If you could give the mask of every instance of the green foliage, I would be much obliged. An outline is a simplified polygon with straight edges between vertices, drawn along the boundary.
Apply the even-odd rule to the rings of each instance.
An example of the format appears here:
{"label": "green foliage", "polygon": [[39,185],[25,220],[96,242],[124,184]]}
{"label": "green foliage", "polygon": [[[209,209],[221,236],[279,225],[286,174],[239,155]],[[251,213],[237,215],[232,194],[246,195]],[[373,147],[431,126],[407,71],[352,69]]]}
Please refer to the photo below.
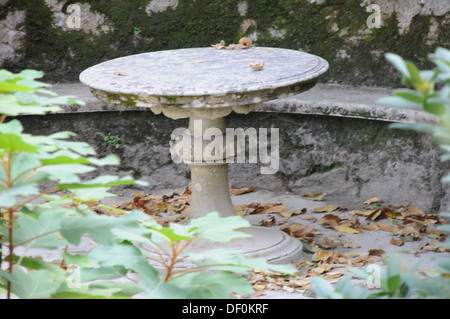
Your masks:
{"label": "green foliage", "polygon": [[[442,160],[447,162],[450,158],[450,51],[439,47],[434,54],[429,54],[429,59],[437,67],[433,70],[421,71],[410,61],[406,61],[398,55],[390,53],[386,54],[386,58],[396,69],[402,75],[403,83],[412,89],[399,89],[394,91],[394,96],[380,99],[379,102],[397,107],[422,109],[429,113],[436,115],[439,119],[439,124],[408,124],[400,123],[391,125],[392,128],[410,129],[431,134],[444,152]],[[450,298],[450,258],[443,258],[435,262],[440,270],[432,276],[421,277],[417,271],[418,265],[408,268],[401,273],[401,261],[397,255],[389,258],[387,270],[381,269],[380,282],[380,288],[373,292],[359,286],[352,286],[351,277],[345,277],[334,287],[324,279],[319,277],[312,279],[311,284],[316,294],[323,298],[409,298]],[[358,277],[366,280],[374,274],[356,269],[350,269]],[[445,225],[438,228],[446,232],[450,232],[450,225]],[[447,239],[441,246],[445,248],[450,248],[450,239]],[[450,173],[441,180],[445,183],[450,182]],[[442,216],[450,217],[450,213],[442,212]]]}
{"label": "green foliage", "polygon": [[[237,230],[250,225],[240,217],[221,218],[216,212],[205,217],[192,220],[188,225],[172,224],[164,228],[141,211],[126,212],[116,208],[108,208],[99,202],[106,196],[116,196],[109,192],[111,187],[119,185],[144,184],[129,177],[120,178],[108,175],[87,179],[84,173],[93,172],[97,167],[119,164],[117,156],[98,158],[93,148],[82,142],[72,141],[76,134],[69,132],[60,132],[45,136],[36,136],[24,133],[21,123],[16,119],[5,122],[6,115],[41,114],[58,111],[60,103],[81,103],[70,97],[62,97],[44,88],[49,86],[35,80],[42,76],[41,72],[26,70],[16,74],[0,70],[0,111],[3,115],[0,119],[0,292],[5,293],[7,298],[14,296],[22,298],[129,298],[141,293],[150,298],[232,298],[231,292],[244,295],[252,292],[252,287],[245,279],[246,272],[255,268],[268,271],[295,273],[296,269],[292,266],[271,265],[261,259],[250,260],[240,257],[238,252],[230,250],[189,252],[187,248],[193,246],[192,241],[205,240],[224,242],[248,236]],[[67,247],[57,263],[40,259],[29,254],[30,249],[54,250],[63,247]],[[69,245],[79,245],[86,235],[95,243],[95,247],[86,255],[73,255],[67,252]],[[189,257],[194,264],[190,267],[178,269],[177,265]],[[99,208],[106,208],[117,215],[100,215],[95,211]],[[165,270],[162,274],[150,262],[151,258]],[[119,278],[128,282],[120,283],[109,280]]]}
{"label": "green foliage", "polygon": [[121,144],[121,141],[120,137],[116,135],[112,135],[111,133],[108,133],[108,135],[104,137],[104,140],[109,144],[115,147],[115,148],[119,148]]}

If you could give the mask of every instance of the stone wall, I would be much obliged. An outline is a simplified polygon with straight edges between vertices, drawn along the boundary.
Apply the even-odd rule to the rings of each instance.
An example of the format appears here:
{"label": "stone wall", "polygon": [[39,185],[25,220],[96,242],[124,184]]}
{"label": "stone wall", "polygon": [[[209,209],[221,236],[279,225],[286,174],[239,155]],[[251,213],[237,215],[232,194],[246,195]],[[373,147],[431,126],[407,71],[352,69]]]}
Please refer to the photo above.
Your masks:
{"label": "stone wall", "polygon": [[0,0],[0,67],[15,71],[26,68],[45,70],[48,81],[74,81],[83,69],[105,60],[126,55],[158,50],[205,46],[224,40],[228,43],[236,43],[240,37],[247,36],[253,39],[256,45],[281,47],[302,50],[322,56],[330,62],[330,70],[320,81],[327,82],[381,86],[399,86],[399,77],[384,60],[384,52],[395,52],[425,68],[427,64],[424,57],[438,46],[450,47],[450,2],[446,0],[189,0],[182,1],[174,0],[88,0],[84,1],[40,0]]}
{"label": "stone wall", "polygon": [[[431,212],[447,206],[450,202],[450,194],[440,180],[448,170],[448,165],[441,164],[439,150],[426,135],[410,131],[391,129],[388,122],[329,116],[252,112],[247,115],[231,114],[227,119],[227,127],[246,129],[250,126],[264,128],[279,128],[280,157],[279,168],[275,174],[261,174],[261,163],[229,163],[230,183],[237,187],[255,187],[260,190],[269,190],[273,192],[303,194],[309,192],[327,192],[327,201],[356,207],[371,197],[381,197],[386,203],[401,204],[409,202]],[[42,116],[25,116],[20,119],[27,133],[48,134],[60,131],[72,131],[78,134],[77,139],[93,145],[100,156],[115,154],[122,160],[120,166],[102,168],[102,174],[129,176],[148,182],[150,186],[139,189],[147,193],[155,190],[183,188],[190,183],[190,169],[185,163],[177,164],[171,160],[169,145],[172,131],[177,128],[189,126],[185,119],[175,121],[163,116],[154,115],[150,110],[120,112],[72,113]],[[103,139],[109,134],[121,137],[117,148]],[[127,189],[118,189],[119,194]]]}

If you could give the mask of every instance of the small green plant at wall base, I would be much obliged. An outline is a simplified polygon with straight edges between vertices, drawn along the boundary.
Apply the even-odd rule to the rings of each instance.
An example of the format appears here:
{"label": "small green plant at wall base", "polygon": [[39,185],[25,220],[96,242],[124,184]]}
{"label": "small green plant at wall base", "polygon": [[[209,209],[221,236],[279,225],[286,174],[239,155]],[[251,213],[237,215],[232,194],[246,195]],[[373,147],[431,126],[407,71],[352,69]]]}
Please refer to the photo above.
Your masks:
{"label": "small green plant at wall base", "polygon": [[108,135],[104,137],[104,140],[109,144],[115,147],[116,149],[120,147],[121,143],[121,141],[120,137],[116,135],[112,135],[111,133],[108,133]]}
{"label": "small green plant at wall base", "polygon": [[135,35],[137,35],[141,33],[142,31],[139,27],[135,26],[133,31]]}
{"label": "small green plant at wall base", "polygon": [[[434,124],[413,124],[401,123],[391,124],[391,128],[415,130],[431,134],[444,153],[441,160],[446,161],[450,160],[450,51],[444,48],[439,48],[427,57],[437,67],[433,70],[420,71],[411,61],[406,61],[398,55],[390,53],[386,54],[386,58],[402,76],[403,83],[411,88],[394,90],[394,96],[379,99],[379,102],[397,107],[421,109],[438,117],[440,123]],[[317,277],[311,280],[312,288],[319,297],[337,299],[346,298],[450,298],[450,257],[442,258],[435,261],[439,271],[432,275],[424,276],[417,271],[419,265],[401,270],[401,259],[397,256],[391,256],[388,261],[387,271],[382,270],[379,280],[381,285],[378,290],[370,291],[366,288],[353,285],[349,276],[341,280],[337,285],[333,286],[323,278]],[[358,269],[351,269],[351,272],[361,279],[367,279],[372,274]],[[440,244],[443,249],[450,249],[450,240],[447,236],[446,241]],[[450,232],[450,225],[446,224],[438,227],[441,231]],[[450,173],[442,179],[443,183],[450,183]],[[440,215],[444,217],[450,217],[450,213],[441,211]]]}
{"label": "small green plant at wall base", "polygon": [[[233,298],[231,293],[248,294],[253,288],[246,280],[244,273],[253,269],[291,273],[297,270],[291,265],[286,266],[270,265],[263,259],[241,259],[235,250],[216,250],[193,253],[188,250],[194,241],[201,239],[223,242],[246,236],[238,230],[250,224],[240,217],[220,218],[216,212],[205,217],[193,220],[188,225],[170,224],[166,227],[161,226],[150,216],[138,210],[129,212],[103,205],[101,199],[116,196],[109,191],[111,187],[120,185],[147,184],[128,177],[121,178],[109,175],[98,176],[87,180],[83,174],[93,172],[99,167],[119,164],[119,159],[112,155],[99,159],[92,147],[83,142],[73,141],[75,134],[70,132],[60,132],[45,136],[26,134],[19,120],[6,118],[25,114],[42,115],[48,112],[57,112],[62,104],[83,103],[71,97],[58,96],[47,89],[49,85],[35,80],[43,76],[42,72],[26,70],[16,74],[0,69],[0,186],[0,295],[9,298],[130,298],[138,294],[151,298]],[[79,246],[86,240],[91,240],[95,247],[84,254],[72,254],[70,248]],[[36,248],[52,256],[52,260],[46,260],[33,253]],[[189,258],[194,263],[191,267],[179,269],[175,266]],[[166,272],[160,273],[151,263],[158,263]],[[154,253],[146,253],[143,247],[153,247]],[[122,283],[118,282],[112,279],[121,279]]]}

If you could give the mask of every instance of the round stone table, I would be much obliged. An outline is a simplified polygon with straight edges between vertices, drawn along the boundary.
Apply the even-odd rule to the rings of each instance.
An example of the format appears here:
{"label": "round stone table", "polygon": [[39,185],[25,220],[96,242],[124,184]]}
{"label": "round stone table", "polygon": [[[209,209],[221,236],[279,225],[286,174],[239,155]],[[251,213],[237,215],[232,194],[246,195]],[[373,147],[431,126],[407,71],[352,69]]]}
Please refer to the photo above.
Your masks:
{"label": "round stone table", "polygon": [[[209,152],[207,157],[205,150],[205,134],[213,130],[226,133],[225,117],[232,112],[246,114],[265,101],[291,96],[311,89],[317,82],[318,77],[328,69],[328,64],[323,58],[302,52],[287,49],[256,47],[241,50],[219,49],[212,47],[151,52],[123,57],[104,62],[87,69],[80,74],[80,81],[91,88],[94,96],[108,104],[123,107],[148,107],[156,114],[163,114],[172,119],[189,118],[189,129],[172,139],[171,153],[190,165],[191,173],[192,197],[188,219],[205,216],[208,212],[217,212],[223,217],[236,215],[229,193],[227,165],[237,155],[236,146],[224,143],[222,152]],[[280,264],[298,260],[302,253],[301,243],[283,232],[261,227],[254,226],[242,231],[249,233],[251,237],[234,240],[224,246],[241,250],[244,256],[255,258],[264,257],[270,262]],[[197,245],[194,249],[205,249],[210,248],[211,243],[205,242]],[[265,64],[261,70],[254,70],[249,64]]]}

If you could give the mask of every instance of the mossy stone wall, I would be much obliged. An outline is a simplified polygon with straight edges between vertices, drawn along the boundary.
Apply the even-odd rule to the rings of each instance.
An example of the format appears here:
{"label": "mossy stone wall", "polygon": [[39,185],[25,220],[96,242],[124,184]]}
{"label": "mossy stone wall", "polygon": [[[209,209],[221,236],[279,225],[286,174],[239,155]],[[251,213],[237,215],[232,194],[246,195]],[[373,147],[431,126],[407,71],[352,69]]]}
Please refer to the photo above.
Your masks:
{"label": "mossy stone wall", "polygon": [[[209,46],[223,40],[228,44],[235,43],[243,36],[249,36],[257,46],[271,46],[302,50],[322,56],[330,62],[329,72],[320,79],[324,82],[334,82],[354,85],[399,86],[398,75],[385,63],[384,52],[395,52],[425,68],[429,66],[424,58],[438,46],[450,47],[450,3],[446,0],[423,1],[419,0],[182,0],[98,0],[72,1],[43,0],[0,0],[0,67],[15,71],[26,68],[44,70],[48,81],[75,81],[82,70],[99,62],[126,55],[159,50]],[[370,28],[367,22],[374,11],[366,11],[370,4],[376,4],[381,12],[381,28]],[[80,27],[68,28],[67,19],[73,19],[74,11],[67,11],[72,3],[80,7]]]}

